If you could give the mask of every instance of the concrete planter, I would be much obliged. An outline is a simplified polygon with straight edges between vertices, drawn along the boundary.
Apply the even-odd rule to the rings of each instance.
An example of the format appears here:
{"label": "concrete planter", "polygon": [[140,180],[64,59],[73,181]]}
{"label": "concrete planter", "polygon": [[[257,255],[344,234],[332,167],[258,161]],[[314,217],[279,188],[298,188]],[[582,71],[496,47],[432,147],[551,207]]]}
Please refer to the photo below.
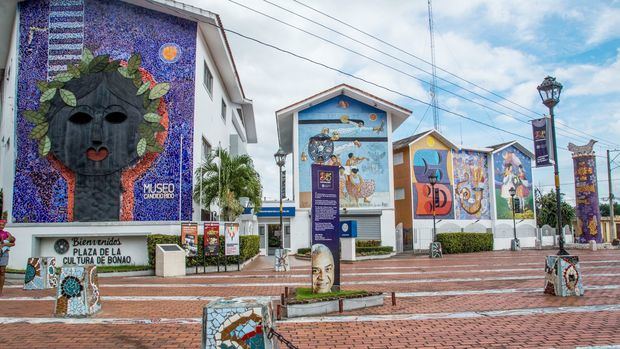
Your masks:
{"label": "concrete planter", "polygon": [[[288,318],[318,315],[331,313],[339,311],[339,302],[337,299],[327,301],[298,304],[290,304],[286,306],[286,314]],[[379,306],[384,304],[384,294],[380,294],[376,295],[353,298],[347,298],[343,299],[343,306],[345,311],[359,309],[374,306]]]}

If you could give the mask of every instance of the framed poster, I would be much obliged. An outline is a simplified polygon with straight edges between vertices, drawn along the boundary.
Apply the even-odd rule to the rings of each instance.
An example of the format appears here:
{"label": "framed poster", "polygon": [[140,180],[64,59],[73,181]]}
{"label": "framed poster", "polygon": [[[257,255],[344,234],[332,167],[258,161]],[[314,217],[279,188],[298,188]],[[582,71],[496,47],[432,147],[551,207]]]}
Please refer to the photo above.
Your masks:
{"label": "framed poster", "polygon": [[235,256],[239,255],[239,223],[225,223],[225,256]]}
{"label": "framed poster", "polygon": [[220,230],[219,222],[205,222],[204,225],[203,248],[204,254],[206,256],[218,256],[219,252],[219,228]]}
{"label": "framed poster", "polygon": [[181,239],[182,247],[185,249],[187,257],[194,257],[197,255],[198,233],[198,227],[197,223],[182,223],[181,228]]}

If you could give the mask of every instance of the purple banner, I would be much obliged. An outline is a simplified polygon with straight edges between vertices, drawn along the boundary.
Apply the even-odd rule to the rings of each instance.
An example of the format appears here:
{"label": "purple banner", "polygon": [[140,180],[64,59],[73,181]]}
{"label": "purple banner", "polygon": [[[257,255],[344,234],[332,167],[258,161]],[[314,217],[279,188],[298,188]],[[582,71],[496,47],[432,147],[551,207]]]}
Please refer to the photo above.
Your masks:
{"label": "purple banner", "polygon": [[580,242],[585,243],[591,240],[595,240],[598,243],[602,242],[599,205],[597,185],[596,160],[595,155],[592,153],[587,155],[573,156],[574,168],[576,203],[577,231],[581,231]]}
{"label": "purple banner", "polygon": [[542,118],[540,119],[532,120],[533,136],[536,166],[539,167],[551,166],[553,163],[552,155],[550,152],[551,132],[549,132],[549,125],[550,119],[546,118]]}
{"label": "purple banner", "polygon": [[312,285],[313,293],[326,293],[340,288],[340,263],[339,228],[339,177],[338,166],[329,166],[313,164],[311,169],[312,175],[312,246],[311,250],[312,262]]}

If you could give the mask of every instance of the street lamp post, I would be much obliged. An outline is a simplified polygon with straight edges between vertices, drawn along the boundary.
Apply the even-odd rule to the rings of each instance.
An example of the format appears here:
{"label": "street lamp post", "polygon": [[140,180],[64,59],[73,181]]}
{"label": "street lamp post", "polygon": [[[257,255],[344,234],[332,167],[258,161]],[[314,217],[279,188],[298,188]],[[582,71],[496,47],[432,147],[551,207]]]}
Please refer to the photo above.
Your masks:
{"label": "street lamp post", "polygon": [[435,193],[434,186],[436,185],[437,181],[437,176],[434,174],[432,174],[428,176],[429,182],[431,186],[432,196],[432,204],[433,224],[433,242],[436,242],[436,213],[435,208],[436,210],[435,197]]}
{"label": "street lamp post", "polygon": [[556,135],[555,129],[554,108],[559,102],[562,88],[562,84],[556,81],[555,77],[547,76],[541,84],[537,88],[544,105],[548,107],[551,121],[551,129],[553,141],[554,169],[554,177],[557,205],[556,209],[557,229],[560,235],[559,242],[559,250],[558,255],[570,255],[564,248],[564,234],[562,230],[561,198],[559,172]]}
{"label": "street lamp post", "polygon": [[279,231],[280,229],[281,244],[281,248],[284,249],[284,243],[283,220],[283,206],[282,183],[282,169],[285,164],[287,154],[286,154],[282,148],[279,148],[277,152],[274,155],[275,161],[279,168],[280,193],[280,208],[279,212],[280,224]]}
{"label": "street lamp post", "polygon": [[511,243],[511,250],[514,251],[519,251],[520,249],[520,243],[517,237],[516,223],[515,216],[515,205],[514,196],[516,195],[516,191],[514,187],[509,188],[509,193],[511,197],[512,216],[513,220],[513,228],[514,238],[512,242]]}

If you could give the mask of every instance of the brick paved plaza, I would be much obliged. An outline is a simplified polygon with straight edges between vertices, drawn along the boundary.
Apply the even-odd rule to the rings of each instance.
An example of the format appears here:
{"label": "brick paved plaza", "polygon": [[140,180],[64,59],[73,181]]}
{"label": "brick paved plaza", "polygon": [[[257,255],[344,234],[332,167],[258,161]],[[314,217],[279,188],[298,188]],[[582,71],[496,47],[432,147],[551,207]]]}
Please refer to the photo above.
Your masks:
{"label": "brick paved plaza", "polygon": [[[459,348],[474,347],[567,347],[620,345],[620,254],[617,250],[597,251],[578,251],[586,293],[585,297],[561,298],[543,294],[543,256],[556,252],[555,251],[491,252],[446,256],[442,259],[431,260],[425,256],[402,255],[392,259],[343,264],[343,288],[390,292],[395,290],[397,297],[396,307],[387,298],[384,306],[340,314],[278,321],[277,329],[300,348],[402,348],[425,347]],[[261,257],[243,271],[163,279],[154,277],[116,277],[100,279],[103,311],[93,318],[65,320],[52,317],[52,290],[23,292],[21,280],[10,280],[4,296],[0,300],[0,331],[4,348],[74,348],[81,347],[120,348],[158,348],[199,347],[201,335],[200,319],[203,306],[219,296],[278,296],[286,286],[294,287],[308,284],[310,267],[308,262],[295,260],[292,272],[277,274],[271,270],[269,258]]]}

